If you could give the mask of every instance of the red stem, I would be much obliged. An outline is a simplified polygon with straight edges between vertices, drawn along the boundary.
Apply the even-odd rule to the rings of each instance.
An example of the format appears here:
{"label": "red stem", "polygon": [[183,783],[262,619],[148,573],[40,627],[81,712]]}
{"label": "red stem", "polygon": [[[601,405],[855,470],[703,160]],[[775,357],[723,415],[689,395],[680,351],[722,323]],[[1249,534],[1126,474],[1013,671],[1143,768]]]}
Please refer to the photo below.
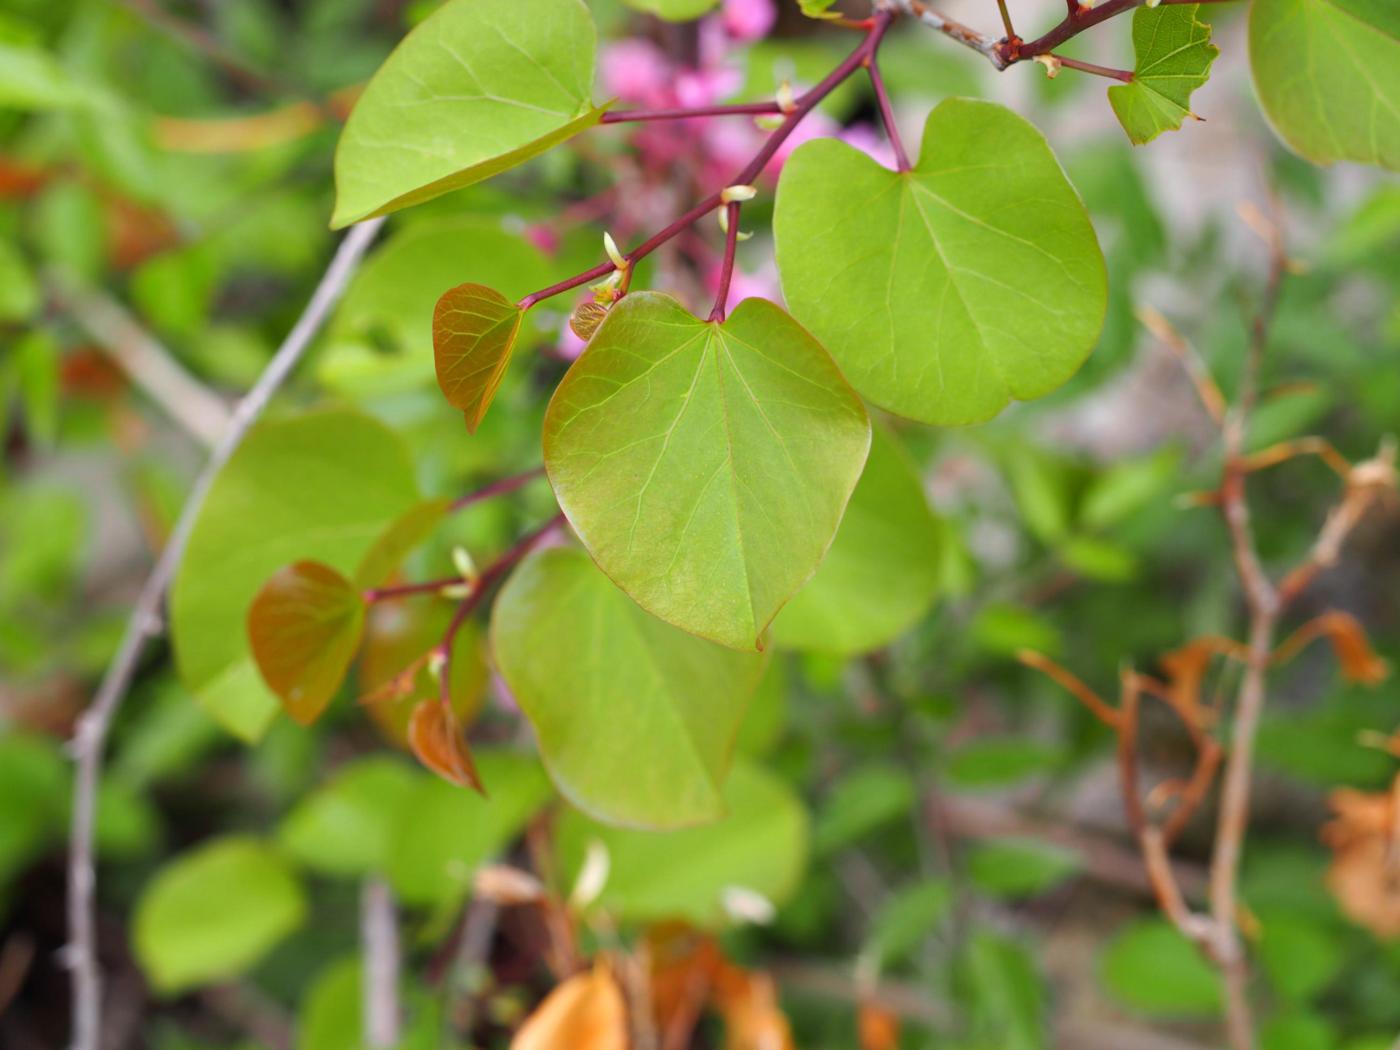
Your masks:
{"label": "red stem", "polygon": [[541,466],[524,472],[502,478],[479,489],[461,496],[450,505],[449,510],[455,512],[482,501],[514,491],[543,475],[545,467]]}
{"label": "red stem", "polygon": [[709,317],[710,322],[724,322],[732,275],[734,268],[739,229],[741,204],[736,201],[727,203],[727,232],[719,285],[713,307]]}
{"label": "red stem", "polygon": [[898,171],[907,172],[912,168],[903,144],[897,125],[890,96],[885,85],[877,63],[873,55],[868,65],[868,72],[888,138],[894,151]]}
{"label": "red stem", "polygon": [[[803,118],[836,88],[872,58],[894,17],[891,12],[882,12],[873,18],[866,36],[858,46],[818,84],[799,98],[781,125],[770,134],[755,156],[727,185],[748,185],[756,179]],[[705,198],[680,217],[624,256],[629,265],[637,262],[722,204],[721,192],[717,191]],[[524,297],[516,303],[523,311],[543,300],[605,276],[617,268],[610,260],[577,275]]]}
{"label": "red stem", "polygon": [[1053,56],[1063,67],[1077,70],[1099,76],[1111,78],[1127,83],[1134,82],[1134,73],[1130,71],[1103,66],[1058,55]]}
{"label": "red stem", "polygon": [[768,102],[686,107],[608,111],[603,116],[600,123],[609,124],[632,122],[687,119],[697,117],[736,115],[761,115],[782,113],[781,106],[775,101]]}
{"label": "red stem", "polygon": [[446,587],[464,582],[460,576],[453,576],[409,584],[367,589],[361,593],[364,600],[368,605],[381,601],[437,592]]}

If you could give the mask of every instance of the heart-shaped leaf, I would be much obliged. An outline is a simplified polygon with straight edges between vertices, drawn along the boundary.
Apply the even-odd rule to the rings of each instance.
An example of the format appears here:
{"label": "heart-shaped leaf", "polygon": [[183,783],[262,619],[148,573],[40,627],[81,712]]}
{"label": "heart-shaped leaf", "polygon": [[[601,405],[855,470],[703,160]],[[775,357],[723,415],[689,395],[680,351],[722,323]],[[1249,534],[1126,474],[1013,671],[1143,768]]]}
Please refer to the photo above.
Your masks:
{"label": "heart-shaped leaf", "polygon": [[265,682],[277,694],[289,716],[303,725],[314,723],[337,692],[358,647],[364,623],[365,605],[360,593],[336,570],[318,562],[301,561],[277,571],[263,586],[248,609],[247,626],[251,651]]}
{"label": "heart-shaped leaf", "polygon": [[1254,82],[1262,106],[1272,125],[1289,146],[1310,160],[1324,164],[1346,159],[1400,171],[1400,6],[1393,0],[1254,0],[1249,14],[1249,53]]}
{"label": "heart-shaped leaf", "polygon": [[1136,59],[1133,82],[1110,87],[1107,93],[1111,106],[1133,144],[1144,144],[1166,131],[1179,129],[1184,119],[1194,115],[1189,108],[1190,95],[1205,83],[1220,49],[1210,42],[1211,26],[1196,19],[1199,6],[1192,3],[1139,8],[1133,16],[1133,37]]}
{"label": "heart-shaped leaf", "polygon": [[578,549],[556,548],[533,554],[516,570],[496,601],[490,633],[498,667],[535,729],[543,761],[565,797],[600,820],[642,827],[669,828],[715,819],[723,813],[721,789],[738,725],[763,669],[763,656],[729,650],[671,627],[630,602]]}
{"label": "heart-shaped leaf", "polygon": [[253,429],[216,478],[192,534],[171,593],[172,638],[181,681],[219,722],[245,740],[257,741],[277,712],[278,700],[265,686],[250,652],[246,621],[249,606],[264,580],[287,564],[309,557],[349,576],[387,526],[419,501],[412,460],[395,434],[375,419],[353,412],[335,410],[311,412],[261,424]]}
{"label": "heart-shaped leaf", "polygon": [[524,314],[518,306],[493,289],[483,285],[470,283],[457,286],[442,295],[435,308],[433,322],[434,359],[439,387],[450,404],[463,411],[468,430],[474,434],[488,408],[505,374]]}
{"label": "heart-shaped leaf", "polygon": [[910,173],[891,172],[851,146],[826,138],[804,144],[782,168],[774,221],[778,263],[788,307],[830,351],[852,383],[866,398],[895,413],[930,423],[953,426],[987,420],[1013,399],[1040,397],[1064,383],[1086,359],[1103,324],[1108,294],[1103,259],[1087,213],[1042,136],[1032,125],[999,104],[948,98],[928,116],[920,160]]}
{"label": "heart-shaped leaf", "polygon": [[483,790],[461,725],[451,707],[436,698],[420,702],[411,714],[407,735],[410,749],[423,765],[447,781],[462,787],[472,787],[479,791]]}
{"label": "heart-shaped leaf", "polygon": [[545,416],[544,461],[561,508],[603,571],[649,612],[686,630],[735,648],[754,649],[773,616],[810,576],[830,545],[869,448],[869,423],[863,406],[823,348],[780,308],[764,300],[746,299],[723,324],[699,320],[668,295],[633,292],[618,303],[556,390]]}
{"label": "heart-shaped leaf", "polygon": [[450,0],[421,23],[400,44],[373,77],[348,119],[335,154],[336,199],[333,228],[422,202],[502,172],[546,150],[599,121],[603,110],[592,105],[591,93],[596,53],[596,31],[586,5],[579,0]]}
{"label": "heart-shaped leaf", "polygon": [[940,573],[940,524],[929,509],[918,473],[905,451],[885,428],[876,426],[867,463],[828,554],[813,577],[780,613],[772,626],[772,639],[777,646],[849,655],[872,650],[889,643],[928,611],[937,591]]}

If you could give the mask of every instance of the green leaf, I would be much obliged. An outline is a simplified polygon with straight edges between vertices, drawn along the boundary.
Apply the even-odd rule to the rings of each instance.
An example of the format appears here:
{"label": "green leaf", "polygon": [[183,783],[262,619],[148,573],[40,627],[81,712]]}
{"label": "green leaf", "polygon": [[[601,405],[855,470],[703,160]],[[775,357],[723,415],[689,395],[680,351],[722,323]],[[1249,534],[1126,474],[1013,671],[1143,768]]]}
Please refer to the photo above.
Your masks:
{"label": "green leaf", "polygon": [[359,592],[337,571],[315,561],[299,561],[278,571],[261,588],[249,608],[247,623],[250,648],[264,681],[279,696],[288,715],[303,725],[313,724],[338,691],[359,646],[365,618],[365,604]]}
{"label": "green leaf", "polygon": [[861,955],[873,965],[877,973],[908,958],[941,923],[950,911],[955,900],[953,889],[947,881],[931,879],[902,889],[883,902],[873,920],[870,934]]}
{"label": "green leaf", "polygon": [[1346,960],[1345,945],[1333,926],[1315,918],[1285,910],[1259,913],[1261,933],[1255,948],[1261,965],[1275,991],[1290,1002],[1306,1002],[1322,994],[1339,974]]}
{"label": "green leaf", "polygon": [[969,879],[982,891],[996,897],[1017,898],[1033,896],[1055,887],[1078,871],[1083,865],[1078,853],[1031,839],[1001,839],[978,844],[970,852],[967,862]]}
{"label": "green leaf", "polygon": [[1400,171],[1400,7],[1391,0],[1257,0],[1251,5],[1249,28],[1250,59],[1255,87],[1266,115],[1285,143],[1311,161],[1324,164],[1346,159]]}
{"label": "green leaf", "polygon": [[1080,520],[1089,528],[1102,528],[1115,524],[1170,490],[1180,476],[1181,453],[1176,448],[1166,448],[1146,457],[1116,463],[1093,480],[1086,489],[1079,510]]}
{"label": "green leaf", "polygon": [[799,6],[803,15],[815,19],[835,19],[841,17],[841,12],[829,10],[834,4],[836,0],[798,0]]}
{"label": "green leaf", "polygon": [[193,531],[172,591],[172,630],[176,662],[182,681],[219,722],[246,741],[258,740],[277,711],[277,700],[262,682],[250,651],[244,622],[248,608],[263,581],[289,563],[311,555],[340,573],[350,573],[386,527],[418,501],[412,463],[398,438],[379,422],[354,412],[335,410],[314,412],[256,426],[217,477]]}
{"label": "green leaf", "polygon": [[157,990],[168,995],[198,985],[235,977],[247,971],[268,951],[302,923],[307,908],[303,889],[283,860],[265,844],[248,837],[228,837],[215,840],[174,859],[156,874],[137,903],[134,921],[134,947],[141,966]]}
{"label": "green leaf", "polygon": [[41,305],[42,295],[39,285],[28,264],[14,243],[7,238],[0,238],[0,322],[23,322]]}
{"label": "green leaf", "polygon": [[574,884],[590,843],[600,842],[608,854],[608,876],[594,907],[622,921],[647,922],[679,918],[710,929],[724,926],[731,922],[724,897],[734,889],[756,893],[775,906],[782,906],[796,891],[805,869],[808,850],[808,819],[799,800],[785,783],[754,764],[737,761],[722,791],[727,816],[712,825],[667,832],[649,832],[604,826],[569,808],[562,812],[557,825],[556,843],[566,887]]}
{"label": "green leaf", "polygon": [[0,40],[0,110],[43,111],[110,107],[115,101],[96,87],[76,79],[51,55],[36,46]]}
{"label": "green leaf", "polygon": [[505,374],[525,312],[492,288],[478,284],[461,284],[443,294],[436,305],[433,321],[433,341],[436,372],[439,386],[450,404],[464,412],[468,429],[473,434],[488,409]]}
{"label": "green leaf", "polygon": [[814,576],[782,610],[772,625],[772,639],[777,646],[852,655],[886,646],[929,611],[940,581],[940,524],[928,508],[919,474],[907,453],[884,427],[875,426],[869,456],[831,547]]}
{"label": "green leaf", "polygon": [[890,411],[929,423],[952,425],[989,420],[1013,398],[1028,399],[1045,395],[1067,381],[1087,357],[1103,324],[1107,300],[1105,266],[1087,213],[1042,136],[1032,125],[999,104],[948,98],[928,116],[921,158],[910,173],[891,172],[851,146],[826,138],[804,144],[783,167],[773,223],[783,289],[792,312],[834,355],[846,376],[865,397]]}
{"label": "green leaf", "polygon": [[723,324],[698,320],[668,295],[633,292],[615,306],[553,395],[544,423],[544,460],[560,506],[602,570],[645,609],[671,624],[734,648],[754,649],[775,614],[810,577],[831,543],[866,456],[871,435],[865,410],[826,352],[780,308],[762,299],[746,299]]}
{"label": "green leaf", "polygon": [[[363,1037],[365,962],[360,956],[347,956],[332,962],[319,972],[301,998],[296,1021],[296,1050],[361,1050],[367,1046]],[[443,1050],[444,1017],[431,990],[406,981],[399,991],[400,1007],[404,1016],[403,1032],[394,1050]]]}
{"label": "green leaf", "polygon": [[557,548],[535,554],[518,567],[496,601],[490,629],[497,665],[536,732],[541,755],[558,788],[571,802],[601,820],[640,827],[675,827],[719,818],[723,811],[721,791],[737,729],[765,663],[760,655],[734,652],[676,629],[646,613],[612,585],[580,550]]}
{"label": "green leaf", "polygon": [[1221,1002],[1220,976],[1209,961],[1166,920],[1153,918],[1137,922],[1120,933],[1107,948],[1101,962],[1101,976],[1106,987],[1120,1002],[1145,1014],[1168,1017],[1209,1017],[1218,1014]]}
{"label": "green leaf", "polygon": [[469,893],[475,869],[504,850],[551,796],[549,783],[537,761],[526,756],[488,749],[475,752],[474,760],[487,797],[465,790],[436,777],[421,776],[395,823],[387,857],[388,877],[395,891],[409,904],[432,905],[456,902]]}
{"label": "green leaf", "polygon": [[1110,87],[1107,93],[1111,106],[1131,141],[1139,145],[1150,141],[1165,131],[1178,129],[1187,117],[1195,117],[1189,107],[1190,95],[1205,83],[1219,50],[1210,40],[1211,26],[1196,19],[1199,4],[1175,4],[1139,8],[1133,16],[1133,37],[1136,60],[1133,82]]}
{"label": "green leaf", "polygon": [[283,820],[278,833],[279,843],[300,863],[313,870],[339,876],[357,876],[387,870],[391,847],[399,823],[413,819],[409,802],[426,777],[402,761],[387,757],[372,757],[351,762],[338,769],[330,781],[299,802]]}
{"label": "green leaf", "polygon": [[974,1032],[990,1041],[984,1044],[1002,1050],[1049,1050],[1045,1028],[1047,995],[1033,957],[1027,947],[1010,938],[979,930],[973,935],[960,962],[959,978],[966,991],[962,995],[970,1004]]}
{"label": "green leaf", "polygon": [[908,815],[915,804],[914,786],[908,772],[891,763],[878,763],[852,770],[839,777],[818,816],[814,839],[815,851],[824,855],[851,844],[882,825]]}
{"label": "green leaf", "polygon": [[985,737],[966,744],[948,756],[945,773],[951,785],[964,789],[982,789],[1000,787],[1052,769],[1059,762],[1060,752],[1052,746],[1035,740],[1008,736],[1004,737]]}
{"label": "green leaf", "polygon": [[1314,1013],[1298,1011],[1284,1011],[1270,1018],[1261,1028],[1259,1044],[1261,1050],[1336,1050],[1338,1033],[1328,1020]]}
{"label": "green leaf", "polygon": [[699,18],[718,6],[719,0],[625,0],[628,6],[646,12],[651,13],[670,21],[687,21]]}
{"label": "green leaf", "polygon": [[373,78],[348,119],[336,152],[335,173],[337,192],[333,229],[416,204],[482,180],[520,164],[598,122],[604,110],[591,104],[597,33],[585,4],[578,0],[450,0],[406,36]]}

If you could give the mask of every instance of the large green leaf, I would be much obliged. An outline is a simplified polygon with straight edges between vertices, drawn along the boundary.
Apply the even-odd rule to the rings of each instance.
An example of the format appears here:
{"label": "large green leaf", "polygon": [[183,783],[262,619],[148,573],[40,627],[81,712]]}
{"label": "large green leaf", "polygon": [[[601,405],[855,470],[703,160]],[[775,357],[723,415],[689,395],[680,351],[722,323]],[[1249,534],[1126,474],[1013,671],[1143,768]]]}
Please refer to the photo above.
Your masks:
{"label": "large green leaf", "polygon": [[1249,23],[1250,58],[1255,85],[1264,110],[1281,137],[1296,151],[1318,164],[1348,159],[1400,171],[1400,6],[1392,0],[1254,0]]}
{"label": "large green leaf", "polygon": [[449,403],[464,412],[468,430],[474,433],[488,409],[503,378],[524,316],[523,310],[494,289],[480,284],[466,283],[452,288],[442,295],[434,311],[433,326],[434,357],[439,386]]}
{"label": "large green leaf", "polygon": [[372,79],[346,123],[335,157],[337,197],[332,226],[338,228],[365,218],[403,208],[485,179],[529,159],[599,121],[602,111],[591,103],[597,32],[582,0],[450,0],[407,35]]}
{"label": "large green leaf", "polygon": [[1037,398],[1064,384],[1088,356],[1103,323],[1107,300],[1105,267],[1088,214],[1042,136],[1032,125],[999,104],[948,98],[928,116],[921,158],[910,173],[891,172],[851,146],[827,138],[804,144],[783,167],[774,222],[782,286],[792,312],[833,354],[847,377],[864,396],[890,411],[929,423],[952,425],[986,421],[1013,399]]}
{"label": "large green leaf", "polygon": [[772,639],[779,646],[848,654],[870,651],[890,642],[929,610],[939,583],[939,523],[930,512],[917,471],[905,451],[884,427],[875,427],[870,454],[831,548],[815,575],[779,614],[772,627]]}
{"label": "large green leaf", "polygon": [[559,789],[570,801],[601,820],[640,827],[675,827],[715,819],[723,813],[721,791],[737,729],[765,663],[761,656],[729,650],[671,627],[638,607],[607,580],[580,550],[553,549],[533,555],[516,570],[496,602],[492,620],[492,640],[498,666],[536,732],[541,754]]}
{"label": "large green leaf", "polygon": [[800,801],[786,784],[758,766],[743,761],[736,763],[723,791],[727,815],[721,821],[701,827],[667,832],[648,832],[603,826],[570,808],[561,814],[557,827],[556,844],[566,886],[572,884],[583,864],[590,843],[600,842],[608,854],[608,877],[593,906],[621,920],[641,922],[682,919],[704,927],[722,927],[730,921],[725,898],[735,893],[755,893],[777,907],[788,901],[800,882],[808,856],[808,819]]}
{"label": "large green leaf", "polygon": [[1142,1013],[1160,1016],[1180,1017],[1213,1016],[1219,1012],[1221,1001],[1220,976],[1198,949],[1165,920],[1154,918],[1139,921],[1120,932],[1104,951],[1101,962],[1102,982],[1116,999]]}
{"label": "large green leaf", "polygon": [[544,420],[544,461],[562,509],[603,571],[649,612],[692,633],[738,648],[754,649],[777,611],[810,578],[833,538],[867,454],[870,428],[863,406],[821,346],[780,308],[762,299],[745,300],[722,325],[700,320],[667,295],[633,292],[616,305],[555,392]]}
{"label": "large green leaf", "polygon": [[1165,131],[1178,129],[1188,116],[1194,116],[1189,107],[1190,94],[1205,83],[1219,50],[1210,40],[1211,26],[1196,19],[1199,5],[1178,4],[1138,8],[1133,17],[1133,36],[1136,59],[1133,82],[1109,87],[1108,96],[1113,109],[1133,144],[1144,144]]}
{"label": "large green leaf", "polygon": [[279,704],[262,680],[250,652],[244,618],[255,595],[268,577],[290,563],[309,556],[348,576],[385,528],[418,500],[412,463],[398,438],[379,422],[355,412],[327,409],[260,425],[252,431],[216,479],[193,531],[171,594],[172,631],[177,667],[184,683],[219,722],[247,741],[261,737]]}
{"label": "large green leaf", "polygon": [[487,796],[465,790],[437,777],[421,777],[394,823],[387,853],[388,876],[394,889],[406,903],[432,905],[459,900],[470,891],[475,869],[506,848],[551,796],[549,782],[537,761],[530,757],[497,750],[479,750],[473,758]]}
{"label": "large green leaf", "polygon": [[251,838],[233,837],[216,840],[177,858],[159,871],[145,890],[136,907],[133,938],[136,954],[153,985],[164,994],[242,974],[303,921],[306,909],[305,892],[285,863],[267,846]]}

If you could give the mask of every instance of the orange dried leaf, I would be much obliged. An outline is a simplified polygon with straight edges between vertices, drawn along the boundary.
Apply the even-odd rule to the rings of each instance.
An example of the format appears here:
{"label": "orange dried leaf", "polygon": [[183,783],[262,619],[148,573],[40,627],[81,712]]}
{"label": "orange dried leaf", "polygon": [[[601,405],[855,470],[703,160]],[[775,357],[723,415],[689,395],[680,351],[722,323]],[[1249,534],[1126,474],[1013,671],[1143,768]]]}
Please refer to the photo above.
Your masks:
{"label": "orange dried leaf", "polygon": [[858,1014],[858,1029],[860,1050],[897,1050],[899,1045],[900,1021],[899,1016],[875,1003],[861,1003]]}
{"label": "orange dried leaf", "polygon": [[726,967],[715,988],[714,1002],[726,1025],[725,1050],[795,1050],[789,1022],[779,1006],[776,987],[770,975],[746,971],[736,967]]}
{"label": "orange dried leaf", "polygon": [[1383,837],[1372,837],[1350,845],[1336,855],[1327,875],[1328,886],[1347,916],[1379,937],[1388,939],[1400,937],[1400,856]]}
{"label": "orange dried leaf", "polygon": [[278,695],[289,715],[304,726],[315,721],[335,695],[359,647],[366,608],[359,592],[337,571],[320,563],[302,560],[279,571],[264,584],[248,609],[247,628],[252,654],[267,685]]}
{"label": "orange dried leaf", "polygon": [[433,338],[436,373],[440,388],[450,404],[464,412],[468,430],[474,433],[490,405],[504,376],[525,312],[492,288],[478,284],[466,283],[453,288],[442,295],[434,309]]}
{"label": "orange dried leaf", "polygon": [[605,965],[598,965],[590,972],[575,975],[556,987],[527,1020],[511,1042],[511,1050],[629,1050],[629,1036],[625,1002],[615,979]]}
{"label": "orange dried leaf", "polygon": [[484,790],[478,775],[460,723],[450,707],[436,699],[422,701],[413,711],[408,725],[408,742],[413,753],[423,765],[444,779],[459,786],[474,788],[484,794]]}
{"label": "orange dried leaf", "polygon": [[1368,685],[1376,685],[1385,680],[1389,672],[1388,664],[1375,653],[1364,627],[1350,614],[1336,611],[1324,615],[1327,635],[1339,662],[1342,673],[1348,680]]}

